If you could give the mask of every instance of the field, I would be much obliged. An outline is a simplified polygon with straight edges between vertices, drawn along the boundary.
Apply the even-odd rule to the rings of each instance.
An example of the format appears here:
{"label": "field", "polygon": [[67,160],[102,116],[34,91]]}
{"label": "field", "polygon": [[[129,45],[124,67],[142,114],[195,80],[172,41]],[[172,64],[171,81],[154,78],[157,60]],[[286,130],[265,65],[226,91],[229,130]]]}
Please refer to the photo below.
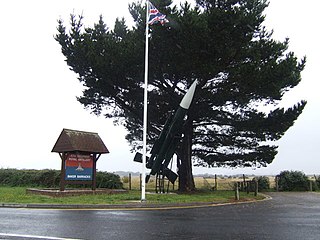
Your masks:
{"label": "field", "polygon": [[[216,183],[215,182],[215,178],[214,176],[210,177],[201,177],[197,176],[195,177],[194,178],[195,184],[197,189],[207,190],[211,190],[215,188],[216,184],[217,185],[217,190],[233,190],[234,188],[234,183],[243,181],[243,177],[241,176],[217,177]],[[131,189],[135,189],[136,190],[140,189],[140,177],[138,176],[132,176],[131,179]],[[149,182],[146,186],[146,189],[150,191],[154,191],[156,182],[155,177],[151,177]],[[121,177],[125,189],[130,189],[130,179],[129,175]],[[270,176],[269,178],[270,184],[270,188],[274,188],[275,186],[275,181],[274,176]],[[169,187],[169,191],[178,189],[178,179],[174,187],[170,182]],[[246,181],[249,181],[253,179],[252,175],[251,177],[246,177]],[[168,181],[165,181],[165,187],[167,190],[168,182]]]}

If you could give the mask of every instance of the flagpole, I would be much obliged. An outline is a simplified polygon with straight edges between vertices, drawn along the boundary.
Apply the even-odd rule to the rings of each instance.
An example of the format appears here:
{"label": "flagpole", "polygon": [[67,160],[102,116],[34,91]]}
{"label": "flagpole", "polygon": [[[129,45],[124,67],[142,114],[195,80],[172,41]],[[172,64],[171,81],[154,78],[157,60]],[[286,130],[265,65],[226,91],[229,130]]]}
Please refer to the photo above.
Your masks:
{"label": "flagpole", "polygon": [[148,90],[148,54],[149,46],[148,48],[149,42],[149,32],[148,15],[149,7],[148,0],[146,0],[146,19],[145,40],[145,63],[144,84],[144,93],[143,124],[143,148],[142,169],[141,190],[141,202],[146,201],[145,190],[146,186],[145,178],[146,180],[146,155],[147,135],[147,112],[148,96],[147,98]]}

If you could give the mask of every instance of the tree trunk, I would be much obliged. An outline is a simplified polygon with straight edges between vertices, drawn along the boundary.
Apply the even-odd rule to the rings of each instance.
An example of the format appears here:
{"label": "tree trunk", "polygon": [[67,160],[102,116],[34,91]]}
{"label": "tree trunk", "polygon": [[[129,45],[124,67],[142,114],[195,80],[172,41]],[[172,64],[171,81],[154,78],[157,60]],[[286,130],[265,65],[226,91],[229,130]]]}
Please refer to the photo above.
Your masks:
{"label": "tree trunk", "polygon": [[195,185],[192,172],[192,162],[191,158],[192,154],[192,135],[193,133],[192,120],[187,120],[183,139],[179,155],[180,164],[178,173],[179,177],[179,188],[178,190],[182,192],[187,192],[194,191],[195,189]]}

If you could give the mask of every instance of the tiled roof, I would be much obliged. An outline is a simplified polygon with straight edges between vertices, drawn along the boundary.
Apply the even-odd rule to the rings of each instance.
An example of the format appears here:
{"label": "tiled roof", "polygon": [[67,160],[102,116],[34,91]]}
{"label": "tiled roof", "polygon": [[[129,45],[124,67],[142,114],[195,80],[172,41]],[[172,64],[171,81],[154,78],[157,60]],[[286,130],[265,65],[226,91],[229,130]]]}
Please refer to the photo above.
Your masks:
{"label": "tiled roof", "polygon": [[56,152],[61,153],[79,151],[79,152],[96,153],[102,154],[103,153],[109,153],[108,149],[107,148],[97,133],[89,132],[74,130],[67,129],[63,129],[52,150],[52,152]]}

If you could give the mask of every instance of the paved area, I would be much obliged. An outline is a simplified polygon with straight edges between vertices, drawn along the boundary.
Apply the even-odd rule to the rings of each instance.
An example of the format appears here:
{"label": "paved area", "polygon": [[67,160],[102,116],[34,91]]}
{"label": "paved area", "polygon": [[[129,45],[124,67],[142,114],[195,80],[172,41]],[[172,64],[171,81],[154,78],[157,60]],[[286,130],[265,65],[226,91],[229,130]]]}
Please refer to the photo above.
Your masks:
{"label": "paved area", "polygon": [[253,203],[196,208],[176,209],[150,210],[71,210],[8,208],[0,208],[0,239],[120,239],[198,239],[300,239],[320,239],[320,194],[314,193],[270,193],[272,200]]}

